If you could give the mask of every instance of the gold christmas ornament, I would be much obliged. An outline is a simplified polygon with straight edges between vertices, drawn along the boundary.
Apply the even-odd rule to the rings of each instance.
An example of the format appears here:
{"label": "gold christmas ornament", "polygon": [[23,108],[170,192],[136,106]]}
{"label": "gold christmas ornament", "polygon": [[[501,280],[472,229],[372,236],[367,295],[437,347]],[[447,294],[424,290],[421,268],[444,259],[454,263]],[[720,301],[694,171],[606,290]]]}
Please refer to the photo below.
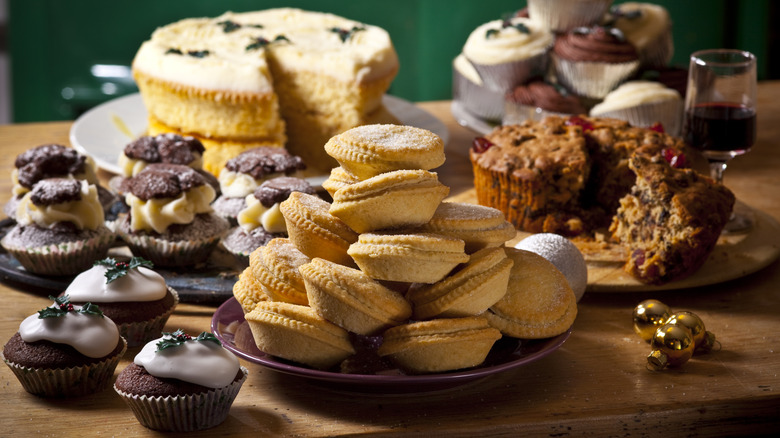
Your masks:
{"label": "gold christmas ornament", "polygon": [[699,316],[692,312],[687,311],[674,312],[667,320],[666,323],[681,325],[686,327],[691,331],[695,345],[695,353],[706,353],[712,350],[715,340],[715,335],[706,330],[704,323]]}
{"label": "gold christmas ornament", "polygon": [[670,307],[660,301],[652,299],[648,299],[641,302],[637,305],[633,311],[633,327],[636,333],[646,342],[650,342],[658,328],[665,322],[672,312]]}
{"label": "gold christmas ornament", "polygon": [[674,367],[682,365],[692,357],[695,346],[694,339],[690,329],[683,325],[677,324],[665,323],[657,329],[651,340],[652,352],[647,356],[648,367],[654,370],[661,370],[669,366]]}

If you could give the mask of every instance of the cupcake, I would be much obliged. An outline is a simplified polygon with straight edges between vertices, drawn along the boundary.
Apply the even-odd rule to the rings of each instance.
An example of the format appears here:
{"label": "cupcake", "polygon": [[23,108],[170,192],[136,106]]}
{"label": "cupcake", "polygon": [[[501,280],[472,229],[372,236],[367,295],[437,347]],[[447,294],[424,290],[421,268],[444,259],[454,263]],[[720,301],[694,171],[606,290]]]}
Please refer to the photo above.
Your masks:
{"label": "cupcake", "polygon": [[239,212],[237,216],[238,226],[230,230],[222,239],[222,245],[229,252],[234,255],[243,263],[248,265],[249,254],[257,248],[266,244],[275,237],[287,237],[287,227],[285,219],[280,210],[279,204],[287,199],[294,192],[300,192],[314,195],[316,190],[305,180],[293,177],[278,177],[263,182],[253,193],[246,197],[246,207]]}
{"label": "cupcake", "polygon": [[557,38],[551,57],[554,73],[560,83],[577,94],[589,98],[600,99],[636,72],[640,62],[636,50],[616,28],[608,28],[600,26],[577,28]]}
{"label": "cupcake", "polygon": [[115,390],[131,409],[140,423],[147,428],[163,431],[186,432],[211,428],[224,422],[235,399],[248,374],[247,369],[241,366],[236,356],[224,348],[214,334],[203,332],[195,338],[178,330],[172,333],[163,333],[162,337],[147,343],[135,357],[132,363],[119,374],[114,385]]}
{"label": "cupcake", "polygon": [[248,206],[245,201],[247,196],[251,195],[263,182],[276,177],[287,176],[301,178],[306,167],[301,158],[290,154],[284,148],[270,147],[253,148],[241,153],[234,158],[228,160],[219,175],[221,194],[214,202],[212,206],[216,214],[235,224],[239,212]]}
{"label": "cupcake", "polygon": [[538,22],[545,28],[555,32],[566,32],[574,28],[584,26],[589,26],[599,21],[612,4],[612,0],[528,0],[527,5],[528,13],[529,17]]}
{"label": "cupcake", "polygon": [[0,243],[29,272],[42,275],[74,275],[89,267],[93,261],[104,257],[115,239],[114,234],[105,225],[103,209],[98,199],[97,188],[84,180],[57,178],[40,180],[18,203],[15,216],[16,224],[3,238]]}
{"label": "cupcake", "polygon": [[533,77],[544,73],[547,68],[547,55],[553,45],[554,37],[551,32],[541,27],[537,22],[521,17],[514,17],[506,20],[494,20],[479,26],[470,34],[463,48],[463,55],[473,66],[488,89],[504,93]]}
{"label": "cupcake", "polygon": [[517,86],[505,96],[505,107],[503,124],[512,124],[521,123],[527,119],[538,121],[550,115],[575,115],[587,113],[587,109],[581,101],[579,97],[557,84],[551,84],[538,79],[525,84]]}
{"label": "cupcake", "polygon": [[210,205],[215,197],[215,191],[200,173],[187,166],[170,164],[150,164],[137,175],[123,182],[123,189],[130,212],[118,226],[118,233],[127,244],[133,254],[150,260],[157,266],[184,266],[205,262],[229,226],[228,222],[214,214]]}
{"label": "cupcake", "polygon": [[592,108],[590,112],[591,116],[614,118],[628,121],[631,125],[639,127],[650,127],[660,123],[666,133],[675,136],[680,136],[683,108],[683,100],[678,92],[657,82],[638,80],[624,83],[607,95],[603,101]]}
{"label": "cupcake", "polygon": [[85,180],[97,188],[98,198],[105,211],[108,212],[112,205],[118,199],[110,191],[100,185],[96,174],[94,160],[90,157],[79,153],[74,149],[58,144],[47,144],[32,148],[20,154],[16,157],[11,175],[13,186],[13,195],[3,209],[4,213],[11,218],[15,218],[17,205],[24,195],[29,192],[38,181],[49,178],[63,178]]}
{"label": "cupcake", "polygon": [[163,277],[151,269],[154,264],[141,258],[134,257],[126,262],[108,258],[95,262],[93,267],[76,276],[63,293],[75,304],[90,302],[99,305],[104,314],[117,324],[121,335],[126,339],[129,347],[136,347],[158,337],[164,326],[179,300],[177,291],[167,286]]}
{"label": "cupcake", "polygon": [[152,136],[143,136],[127,144],[118,159],[118,164],[123,174],[111,183],[118,190],[121,186],[121,179],[135,176],[150,164],[161,163],[183,165],[190,167],[202,174],[209,184],[217,190],[219,189],[219,183],[213,175],[203,170],[203,154],[205,149],[202,143],[195,137],[169,133],[165,133]]}
{"label": "cupcake", "polygon": [[487,88],[484,84],[479,74],[474,67],[463,54],[459,54],[453,61],[453,98],[454,102],[462,106],[466,111],[486,120],[500,120],[503,114],[503,93],[499,91]]}
{"label": "cupcake", "polygon": [[674,49],[672,34],[672,23],[668,11],[662,6],[650,3],[626,2],[611,9],[608,24],[619,29],[630,43],[636,48],[640,61],[640,68],[656,68],[666,66],[672,58]]}
{"label": "cupcake", "polygon": [[24,319],[20,325],[19,329],[5,345],[2,352],[3,359],[19,380],[27,392],[41,397],[70,397],[90,394],[101,391],[110,386],[115,368],[127,349],[126,341],[120,336],[118,328],[110,318],[104,316],[98,306],[88,303],[82,306],[73,306],[66,296],[54,298],[54,304]]}

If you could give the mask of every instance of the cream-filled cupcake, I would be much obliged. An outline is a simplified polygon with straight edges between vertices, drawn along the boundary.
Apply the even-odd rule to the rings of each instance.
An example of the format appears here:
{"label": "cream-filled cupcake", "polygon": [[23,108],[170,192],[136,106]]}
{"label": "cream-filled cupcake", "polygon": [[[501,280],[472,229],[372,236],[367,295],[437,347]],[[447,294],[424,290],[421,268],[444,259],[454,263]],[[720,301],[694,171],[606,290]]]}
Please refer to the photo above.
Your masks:
{"label": "cream-filled cupcake", "polygon": [[553,45],[554,35],[535,21],[522,17],[514,17],[506,20],[495,20],[481,25],[471,32],[463,48],[463,54],[474,67],[487,88],[504,93],[535,76],[543,74],[547,68],[547,55]]}
{"label": "cream-filled cupcake", "polygon": [[167,286],[164,277],[152,270],[153,264],[141,258],[134,257],[127,261],[119,261],[109,258],[98,261],[89,269],[77,275],[62,294],[69,296],[71,301],[77,305],[89,302],[99,305],[104,314],[113,320],[130,347],[138,346],[158,337],[168,319],[179,301],[178,292]]}
{"label": "cream-filled cupcake", "polygon": [[637,127],[650,127],[658,123],[662,125],[665,132],[673,136],[680,136],[683,112],[683,100],[678,92],[657,82],[638,80],[626,82],[607,95],[603,101],[592,108],[590,112],[590,116],[614,118],[625,120]]}
{"label": "cream-filled cupcake", "polygon": [[613,1],[611,0],[528,0],[527,4],[528,14],[530,18],[541,23],[543,27],[555,32],[566,32],[574,28],[582,26],[588,26],[598,22],[609,8]]}
{"label": "cream-filled cupcake", "polygon": [[18,203],[15,214],[16,224],[2,239],[1,244],[29,272],[44,275],[74,275],[91,266],[93,261],[104,257],[115,238],[104,222],[104,211],[98,199],[97,188],[84,180],[57,178],[40,180]]}
{"label": "cream-filled cupcake", "polygon": [[672,23],[668,11],[662,6],[650,3],[632,2],[628,2],[615,6],[611,9],[607,23],[619,29],[637,50],[639,56],[641,68],[652,68],[665,67],[672,58],[674,50],[672,31]]}
{"label": "cream-filled cupcake", "polygon": [[210,204],[215,199],[215,191],[199,173],[188,166],[167,164],[151,164],[138,174],[123,183],[126,203],[130,206],[129,215],[118,225],[118,232],[134,254],[150,260],[157,266],[185,266],[204,262],[229,226],[228,221],[214,214]]}
{"label": "cream-filled cupcake", "polygon": [[503,92],[491,89],[486,87],[479,74],[469,60],[461,52],[453,61],[453,100],[470,113],[487,120],[501,120],[503,113]]}

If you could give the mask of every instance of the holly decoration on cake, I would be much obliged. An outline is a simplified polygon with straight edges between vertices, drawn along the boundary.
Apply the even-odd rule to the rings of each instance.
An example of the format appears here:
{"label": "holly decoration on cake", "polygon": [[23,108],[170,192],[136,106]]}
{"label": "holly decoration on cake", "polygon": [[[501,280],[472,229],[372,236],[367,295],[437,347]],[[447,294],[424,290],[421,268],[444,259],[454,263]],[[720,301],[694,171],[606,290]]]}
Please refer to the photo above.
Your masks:
{"label": "holly decoration on cake", "polygon": [[[207,50],[191,50],[186,52],[186,55],[191,56],[197,58],[204,58],[210,55],[210,52]],[[183,55],[185,54],[181,49],[175,48],[169,48],[164,54],[170,54]]]}
{"label": "holly decoration on cake", "polygon": [[346,42],[348,40],[357,32],[366,30],[365,26],[354,26],[350,29],[346,29],[338,27],[333,27],[327,30],[331,32],[336,33],[339,37],[342,43]]}
{"label": "holly decoration on cake", "polygon": [[512,23],[512,19],[517,15],[513,14],[510,14],[503,17],[502,16],[501,29],[488,29],[485,34],[485,39],[489,39],[496,36],[503,30],[509,28],[515,28],[518,32],[526,34],[530,34],[530,30],[523,22]]}
{"label": "holly decoration on cake", "polygon": [[247,51],[263,48],[273,43],[286,42],[290,42],[290,40],[284,35],[279,34],[273,40],[269,40],[263,37],[258,37],[254,39],[252,43],[248,45],[245,49]]}
{"label": "holly decoration on cake", "polygon": [[38,312],[38,318],[40,319],[65,316],[67,313],[72,312],[101,317],[104,317],[103,313],[98,306],[88,302],[79,308],[75,308],[70,302],[68,294],[58,297],[49,296],[49,298],[53,300],[55,305],[43,309]]}
{"label": "holly decoration on cake", "polygon": [[105,273],[106,281],[107,284],[122,277],[126,276],[131,269],[136,269],[142,266],[152,269],[154,266],[152,262],[141,257],[132,257],[128,262],[118,261],[112,258],[106,258],[94,263],[94,266],[104,266],[108,268]]}
{"label": "holly decoration on cake", "polygon": [[222,343],[211,333],[205,331],[194,338],[186,333],[181,329],[177,329],[174,333],[167,332],[163,332],[163,337],[157,344],[157,352],[170,348],[181,346],[187,341],[208,342],[215,342],[218,346]]}

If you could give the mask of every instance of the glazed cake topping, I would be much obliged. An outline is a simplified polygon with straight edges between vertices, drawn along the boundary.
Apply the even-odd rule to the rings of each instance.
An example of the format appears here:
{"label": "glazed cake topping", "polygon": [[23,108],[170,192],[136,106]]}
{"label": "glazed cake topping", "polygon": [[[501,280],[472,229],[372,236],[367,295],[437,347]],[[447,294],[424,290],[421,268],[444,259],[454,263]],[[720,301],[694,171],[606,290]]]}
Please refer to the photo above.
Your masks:
{"label": "glazed cake topping", "polygon": [[536,22],[526,18],[516,17],[509,20],[494,20],[477,27],[469,36],[463,48],[463,53],[470,61],[482,64],[496,64],[526,59],[543,53],[553,45],[554,35]]}
{"label": "glazed cake topping", "polygon": [[12,174],[12,179],[14,183],[14,194],[19,195],[29,191],[39,180],[57,177],[65,177],[86,180],[95,185],[98,181],[94,171],[94,165],[91,158],[80,154],[74,149],[58,144],[46,144],[29,149],[16,157]]}
{"label": "glazed cake topping", "polygon": [[243,152],[234,158],[227,161],[224,168],[219,175],[220,188],[223,195],[229,197],[244,197],[253,193],[256,188],[265,180],[281,176],[299,176],[306,166],[300,157],[292,155],[284,148],[270,147],[258,147]]}
{"label": "glazed cake topping", "polygon": [[106,258],[95,263],[93,267],[75,277],[64,292],[76,302],[133,302],[154,301],[162,299],[167,294],[167,287],[163,277],[151,269],[154,265],[149,261],[139,257],[133,257],[127,262],[119,262],[111,258]]}
{"label": "glazed cake topping", "polygon": [[19,224],[25,226],[33,224],[46,228],[50,228],[59,222],[70,222],[80,229],[96,229],[104,224],[104,211],[98,198],[97,187],[84,180],[79,180],[60,178],[52,178],[39,181],[22,199],[17,206],[16,219]]}
{"label": "glazed cake topping", "polygon": [[170,333],[164,332],[162,337],[147,343],[133,360],[136,365],[141,366],[151,375],[160,378],[173,378],[211,388],[219,388],[227,386],[234,380],[239,370],[240,365],[237,357],[224,348],[219,341],[213,334],[205,332],[194,338],[180,330]]}
{"label": "glazed cake topping", "polygon": [[136,231],[141,230],[162,233],[172,224],[190,224],[197,214],[212,212],[210,204],[216,197],[216,192],[200,173],[187,166],[168,164],[150,164],[147,168],[134,177],[126,179],[122,184],[127,193],[125,199],[130,208],[130,228]]}
{"label": "glazed cake topping", "polygon": [[202,156],[205,150],[203,145],[197,138],[170,133],[166,133],[155,136],[143,136],[126,145],[123,153],[119,158],[119,164],[122,169],[124,176],[128,177],[136,175],[150,163],[165,163],[186,165],[199,170],[202,166]]}
{"label": "glazed cake topping", "polygon": [[56,343],[70,345],[82,354],[92,358],[98,358],[106,356],[115,349],[119,341],[119,332],[117,327],[111,319],[104,316],[97,306],[88,303],[83,306],[72,306],[67,295],[59,298],[50,297],[55,301],[53,305],[40,311],[35,315],[28,316],[20,325],[19,334],[24,341],[29,343],[44,340]]}

